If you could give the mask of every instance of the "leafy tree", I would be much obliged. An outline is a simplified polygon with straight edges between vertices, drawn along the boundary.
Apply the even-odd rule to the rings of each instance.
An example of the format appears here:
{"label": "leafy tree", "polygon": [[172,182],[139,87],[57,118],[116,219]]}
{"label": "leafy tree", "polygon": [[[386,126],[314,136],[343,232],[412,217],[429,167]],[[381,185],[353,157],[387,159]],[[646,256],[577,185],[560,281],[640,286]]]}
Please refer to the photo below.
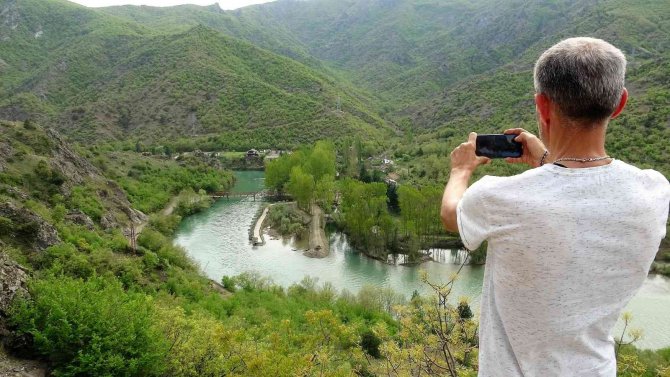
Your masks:
{"label": "leafy tree", "polygon": [[314,179],[317,181],[326,176],[335,176],[335,164],[336,160],[334,146],[330,142],[318,141],[310,152],[305,165],[305,170],[313,175]]}
{"label": "leafy tree", "polygon": [[287,186],[288,193],[295,198],[299,206],[305,209],[308,209],[313,197],[315,185],[314,178],[311,174],[305,173],[301,167],[297,166],[291,170],[290,179]]}

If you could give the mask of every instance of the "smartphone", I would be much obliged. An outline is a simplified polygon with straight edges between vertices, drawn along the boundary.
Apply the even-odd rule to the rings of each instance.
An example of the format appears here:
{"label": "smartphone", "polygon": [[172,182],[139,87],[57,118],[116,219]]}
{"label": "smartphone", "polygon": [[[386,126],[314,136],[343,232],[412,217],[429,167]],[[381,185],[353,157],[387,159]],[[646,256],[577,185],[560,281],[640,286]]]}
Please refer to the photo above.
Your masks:
{"label": "smartphone", "polygon": [[522,144],[513,140],[519,135],[511,134],[485,134],[481,135],[477,135],[476,142],[476,155],[492,158],[505,158],[510,157],[514,158],[521,157],[523,153]]}

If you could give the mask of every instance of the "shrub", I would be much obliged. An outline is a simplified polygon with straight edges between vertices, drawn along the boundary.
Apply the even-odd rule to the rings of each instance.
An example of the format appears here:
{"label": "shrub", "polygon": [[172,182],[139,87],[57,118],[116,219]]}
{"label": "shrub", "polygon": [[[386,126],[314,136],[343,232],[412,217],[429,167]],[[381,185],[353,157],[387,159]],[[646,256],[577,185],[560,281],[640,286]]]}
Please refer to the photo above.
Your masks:
{"label": "shrub", "polygon": [[205,191],[201,190],[197,193],[190,189],[181,192],[178,198],[179,202],[176,211],[180,216],[188,216],[205,210],[213,204],[213,199],[207,195]]}
{"label": "shrub", "polygon": [[0,216],[0,234],[8,234],[13,231],[14,225],[12,220],[8,218]]}
{"label": "shrub", "polygon": [[162,215],[152,215],[150,218],[150,225],[155,229],[164,235],[168,236],[173,234],[179,225],[181,221],[181,217],[178,215],[170,215],[166,216]]}
{"label": "shrub", "polygon": [[97,222],[100,220],[104,212],[104,208],[100,202],[96,193],[89,188],[81,186],[73,188],[70,200],[70,208],[77,208]]}
{"label": "shrub", "polygon": [[20,300],[11,309],[11,322],[19,332],[32,338],[35,350],[53,364],[55,376],[80,376],[85,375],[104,376],[155,375],[160,373],[162,366],[161,362],[166,349],[164,342],[152,325],[154,310],[153,305],[149,298],[141,294],[125,292],[118,281],[100,278],[96,278],[86,281],[64,277],[52,277],[47,279],[34,281],[29,285],[33,300]]}
{"label": "shrub", "polygon": [[187,269],[193,268],[193,265],[186,255],[185,251],[179,247],[172,244],[170,240],[160,233],[152,229],[145,229],[138,238],[138,243],[139,245],[156,253],[157,255],[166,266],[172,265]]}
{"label": "shrub", "polygon": [[381,354],[379,348],[381,344],[381,339],[375,335],[372,331],[368,330],[362,334],[361,339],[361,348],[367,353],[371,356],[375,358],[380,358]]}
{"label": "shrub", "polygon": [[94,268],[88,259],[86,255],[78,251],[72,244],[66,243],[62,243],[50,247],[36,257],[35,261],[38,268],[48,270],[55,274],[60,275],[64,274],[72,277],[85,278],[92,276],[95,272]]}
{"label": "shrub", "polygon": [[236,288],[235,278],[224,275],[222,278],[222,284],[227,291],[231,292],[235,292]]}
{"label": "shrub", "polygon": [[160,262],[160,260],[156,253],[147,250],[142,259],[144,265],[147,270],[151,270],[155,269],[159,266]]}

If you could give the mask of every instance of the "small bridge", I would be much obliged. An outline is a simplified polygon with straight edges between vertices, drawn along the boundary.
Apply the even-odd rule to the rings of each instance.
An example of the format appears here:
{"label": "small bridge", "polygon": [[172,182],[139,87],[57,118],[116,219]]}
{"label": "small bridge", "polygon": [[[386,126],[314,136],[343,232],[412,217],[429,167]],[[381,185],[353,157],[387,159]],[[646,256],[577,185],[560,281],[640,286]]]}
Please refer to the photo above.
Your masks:
{"label": "small bridge", "polygon": [[224,198],[228,199],[233,198],[243,198],[252,197],[255,202],[257,197],[259,198],[265,195],[265,191],[257,191],[255,192],[217,192],[210,194],[210,197],[215,198]]}

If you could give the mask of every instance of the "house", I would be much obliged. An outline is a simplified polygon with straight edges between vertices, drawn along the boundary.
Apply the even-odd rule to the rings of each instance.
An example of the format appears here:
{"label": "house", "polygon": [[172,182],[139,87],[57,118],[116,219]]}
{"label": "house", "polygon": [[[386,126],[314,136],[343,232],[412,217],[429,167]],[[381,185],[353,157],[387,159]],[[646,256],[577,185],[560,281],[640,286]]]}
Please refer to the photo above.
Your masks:
{"label": "house", "polygon": [[271,150],[267,152],[266,153],[265,159],[268,160],[273,160],[278,158],[282,155],[280,155],[280,151],[272,150]]}
{"label": "house", "polygon": [[259,157],[259,153],[258,151],[254,149],[251,149],[247,151],[246,157],[248,158],[255,157]]}

